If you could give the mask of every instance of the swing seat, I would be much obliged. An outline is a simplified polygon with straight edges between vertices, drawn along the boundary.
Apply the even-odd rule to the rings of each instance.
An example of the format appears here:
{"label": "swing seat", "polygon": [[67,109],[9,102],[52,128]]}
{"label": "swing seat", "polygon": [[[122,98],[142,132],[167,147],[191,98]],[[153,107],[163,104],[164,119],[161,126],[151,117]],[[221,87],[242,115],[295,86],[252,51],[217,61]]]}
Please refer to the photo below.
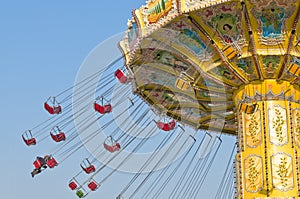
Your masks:
{"label": "swing seat", "polygon": [[224,55],[230,60],[237,56],[237,54],[234,48],[230,45],[229,45],[225,47],[224,46],[223,51]]}
{"label": "swing seat", "polygon": [[88,184],[88,188],[92,191],[94,191],[100,186],[95,182],[93,181]]}
{"label": "swing seat", "polygon": [[299,65],[295,63],[291,63],[288,68],[287,70],[292,74],[296,76],[299,76],[300,74],[300,66]]}
{"label": "swing seat", "polygon": [[76,193],[76,195],[80,198],[84,198],[86,195],[82,190],[78,190]]}
{"label": "swing seat", "polygon": [[255,113],[258,109],[258,104],[254,104],[250,105],[246,104],[241,104],[239,110],[240,111],[241,111],[247,114],[251,114]]}
{"label": "swing seat", "polygon": [[78,186],[76,182],[72,181],[69,183],[69,187],[71,190],[75,190]]}
{"label": "swing seat", "polygon": [[62,111],[62,107],[60,106],[51,106],[46,102],[44,103],[44,107],[50,114],[54,115],[52,114],[60,114]]}
{"label": "swing seat", "polygon": [[97,104],[95,101],[94,106],[95,111],[96,111],[102,114],[109,113],[112,111],[112,106],[111,104],[103,105],[103,106],[98,104],[98,102]]}
{"label": "swing seat", "polygon": [[114,151],[119,151],[121,148],[120,143],[116,142],[118,143],[111,144],[113,145],[109,145],[105,143],[104,144],[104,148],[111,153],[116,152]]}
{"label": "swing seat", "polygon": [[25,135],[22,135],[23,140],[27,146],[34,145],[36,145],[36,139],[35,138],[31,138],[27,139],[23,136]]}
{"label": "swing seat", "polygon": [[58,142],[65,141],[66,137],[64,132],[63,132],[56,134],[56,135],[51,132],[50,134],[52,139],[56,142]]}
{"label": "swing seat", "polygon": [[89,174],[96,171],[95,167],[93,166],[95,165],[91,165],[87,167],[83,167],[81,164],[81,168],[88,174]]}
{"label": "swing seat", "polygon": [[45,163],[47,164],[49,168],[53,168],[58,165],[57,161],[52,157]]}
{"label": "swing seat", "polygon": [[40,169],[43,165],[43,164],[40,159],[38,159],[34,161],[33,164],[35,168],[36,169]]}
{"label": "swing seat", "polygon": [[87,158],[85,159],[84,159],[80,165],[83,170],[88,174],[89,174],[96,171],[95,167],[94,165],[90,163],[90,162]]}
{"label": "swing seat", "polygon": [[119,81],[121,83],[126,83],[127,82],[127,78],[123,72],[119,69],[118,68],[115,72],[115,76]]}
{"label": "swing seat", "polygon": [[157,124],[158,128],[165,131],[169,131],[173,130],[176,126],[176,121],[174,120],[170,121],[169,123],[159,122]]}

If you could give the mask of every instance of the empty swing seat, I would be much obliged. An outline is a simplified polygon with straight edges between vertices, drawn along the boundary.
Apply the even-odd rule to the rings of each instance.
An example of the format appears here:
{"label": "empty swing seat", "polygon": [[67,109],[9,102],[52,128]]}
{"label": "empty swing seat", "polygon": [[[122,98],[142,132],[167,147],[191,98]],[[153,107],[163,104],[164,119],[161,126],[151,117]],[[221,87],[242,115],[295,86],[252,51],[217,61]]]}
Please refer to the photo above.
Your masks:
{"label": "empty swing seat", "polygon": [[65,133],[63,132],[57,134],[53,134],[52,131],[50,134],[52,139],[56,142],[60,142],[65,140],[66,138]]}
{"label": "empty swing seat", "polygon": [[100,186],[94,181],[93,181],[88,184],[88,188],[92,191],[94,191]]}
{"label": "empty swing seat", "polygon": [[91,165],[91,166],[84,168],[83,166],[82,169],[88,174],[89,174],[96,171],[95,167],[93,166],[95,165]]}
{"label": "empty swing seat", "polygon": [[99,105],[99,104],[95,102],[94,105],[94,107],[95,111],[96,111],[102,114],[109,113],[112,111],[112,106],[111,104],[103,105]]}
{"label": "empty swing seat", "polygon": [[45,163],[47,164],[49,168],[53,168],[58,165],[57,161],[52,157]]}
{"label": "empty swing seat", "polygon": [[36,139],[32,137],[33,138],[27,138],[27,140],[23,134],[22,137],[22,138],[26,145],[28,146],[32,145],[36,145]]}
{"label": "empty swing seat", "polygon": [[96,171],[96,169],[94,165],[90,163],[90,162],[87,158],[85,159],[84,159],[80,165],[83,170],[88,174],[89,174]]}
{"label": "empty swing seat", "polygon": [[89,166],[85,167],[81,164],[82,165],[80,165],[83,170],[88,174],[89,174],[96,171],[95,166],[89,163]]}
{"label": "empty swing seat", "polygon": [[112,136],[109,136],[109,138],[108,136],[104,142],[104,148],[108,151],[112,153],[116,151],[119,151],[121,148],[120,143],[113,139]]}
{"label": "empty swing seat", "polygon": [[157,124],[158,128],[165,131],[169,131],[173,130],[176,126],[176,121],[174,120],[170,121],[169,123],[159,122]]}
{"label": "empty swing seat", "polygon": [[78,190],[76,193],[76,195],[80,198],[84,198],[86,195],[87,194],[82,191],[84,190]]}
{"label": "empty swing seat", "polygon": [[123,72],[119,69],[118,68],[115,72],[116,79],[117,78],[120,82],[121,83],[126,83],[127,82],[127,78]]}
{"label": "empty swing seat", "polygon": [[78,186],[76,182],[72,181],[69,183],[69,187],[71,190],[75,190]]}
{"label": "empty swing seat", "polygon": [[50,132],[51,138],[56,142],[60,142],[65,140],[66,138],[66,136],[64,132],[62,132],[58,126],[56,126],[52,128]]}
{"label": "empty swing seat", "polygon": [[104,148],[108,151],[112,153],[116,151],[119,151],[121,148],[120,143],[116,142],[118,143],[111,144],[113,145],[109,145],[105,143],[104,144]]}
{"label": "empty swing seat", "polygon": [[52,114],[58,114],[62,112],[62,108],[59,104],[59,106],[51,106],[46,102],[44,103],[44,107],[50,114],[54,115]]}

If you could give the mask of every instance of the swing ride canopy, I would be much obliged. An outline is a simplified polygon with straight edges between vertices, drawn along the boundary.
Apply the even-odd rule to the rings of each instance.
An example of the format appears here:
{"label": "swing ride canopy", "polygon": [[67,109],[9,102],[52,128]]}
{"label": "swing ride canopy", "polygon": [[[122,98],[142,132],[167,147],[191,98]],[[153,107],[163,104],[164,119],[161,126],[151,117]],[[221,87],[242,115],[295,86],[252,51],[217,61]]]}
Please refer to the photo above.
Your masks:
{"label": "swing ride canopy", "polygon": [[[128,22],[128,29],[124,38],[119,45],[124,56],[127,69],[132,72],[134,92],[138,94],[160,114],[165,114],[198,129],[213,129],[228,134],[237,135],[237,127],[235,113],[239,102],[251,103],[257,99],[279,99],[284,96],[298,102],[299,98],[288,91],[284,93],[289,85],[297,86],[299,82],[300,64],[299,55],[299,1],[295,0],[290,1],[284,0],[261,1],[249,0],[245,1],[229,0],[149,0],[145,6],[133,11],[133,17]],[[284,82],[280,88],[272,89],[272,82],[265,84],[270,91],[263,97],[257,90],[267,89],[260,86],[255,87],[256,83],[265,81],[271,79]],[[217,124],[222,118],[224,122],[221,126]],[[254,86],[245,89],[250,84]]]}

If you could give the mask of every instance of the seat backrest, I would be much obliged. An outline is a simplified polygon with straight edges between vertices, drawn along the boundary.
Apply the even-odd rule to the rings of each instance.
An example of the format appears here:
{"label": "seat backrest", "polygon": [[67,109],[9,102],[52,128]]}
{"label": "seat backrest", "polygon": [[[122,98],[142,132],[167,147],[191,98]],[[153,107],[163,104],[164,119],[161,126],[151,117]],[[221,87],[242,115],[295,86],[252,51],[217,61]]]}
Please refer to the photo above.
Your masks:
{"label": "seat backrest", "polygon": [[125,83],[127,80],[127,78],[124,74],[120,69],[119,69],[115,71],[115,75],[118,79],[120,82],[121,83]]}
{"label": "seat backrest", "polygon": [[94,107],[95,111],[100,112],[100,105],[99,104],[95,102],[94,105]]}
{"label": "seat backrest", "polygon": [[95,191],[98,187],[99,185],[95,182],[93,181],[89,183],[88,186],[90,189],[90,190]]}
{"label": "seat backrest", "polygon": [[50,114],[54,114],[54,111],[53,107],[52,107],[46,102],[44,103],[44,107]]}
{"label": "seat backrest", "polygon": [[45,163],[47,164],[49,168],[52,168],[58,165],[57,161],[52,157]]}
{"label": "seat backrest", "polygon": [[82,190],[78,190],[76,193],[76,195],[80,198],[86,197],[84,196],[86,195]]}
{"label": "seat backrest", "polygon": [[72,180],[69,184],[69,188],[72,190],[74,190],[79,186],[73,181]]}
{"label": "seat backrest", "polygon": [[34,161],[33,164],[36,169],[40,169],[43,165],[41,161],[38,159]]}

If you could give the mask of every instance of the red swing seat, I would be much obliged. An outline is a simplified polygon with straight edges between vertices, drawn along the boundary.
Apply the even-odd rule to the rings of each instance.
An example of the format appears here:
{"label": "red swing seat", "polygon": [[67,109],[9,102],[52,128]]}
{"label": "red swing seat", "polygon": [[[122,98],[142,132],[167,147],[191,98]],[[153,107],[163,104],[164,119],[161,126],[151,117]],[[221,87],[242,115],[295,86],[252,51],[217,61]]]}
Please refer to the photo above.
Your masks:
{"label": "red swing seat", "polygon": [[61,132],[61,133],[54,135],[51,133],[49,134],[51,134],[51,138],[56,142],[58,142],[65,141],[66,137],[64,132]]}
{"label": "red swing seat", "polygon": [[36,169],[40,169],[43,165],[43,164],[40,159],[36,159],[33,163],[33,164],[35,168]]}
{"label": "red swing seat", "polygon": [[99,186],[93,179],[90,183],[89,181],[88,187],[91,191],[95,191]]}
{"label": "red swing seat", "polygon": [[[47,101],[44,103],[44,107],[49,113],[53,115],[54,114],[58,114],[62,112],[62,108],[56,100],[55,97],[49,97]],[[48,104],[50,103],[48,102],[51,102],[52,106]]]}
{"label": "red swing seat", "polygon": [[52,157],[45,163],[47,164],[49,168],[53,168],[58,165],[57,161]]}
{"label": "red swing seat", "polygon": [[120,143],[115,141],[110,135],[109,137],[107,137],[104,143],[104,148],[111,153],[116,152],[114,151],[119,151],[121,148]]}
{"label": "red swing seat", "polygon": [[23,140],[27,146],[34,145],[36,145],[36,139],[35,138],[25,139],[24,136],[22,136]]}
{"label": "red swing seat", "polygon": [[115,72],[115,76],[120,82],[121,83],[126,83],[127,82],[127,78],[123,72],[119,69],[118,68]]}
{"label": "red swing seat", "polygon": [[112,153],[116,151],[118,151],[122,148],[121,147],[119,143],[115,143],[114,145],[110,145],[104,144],[104,148],[108,151]]}
{"label": "red swing seat", "polygon": [[177,121],[173,120],[168,123],[161,122],[157,122],[157,124],[158,128],[165,131],[169,131],[173,130],[176,126],[176,122]]}
{"label": "red swing seat", "polygon": [[58,114],[62,112],[62,108],[59,104],[59,106],[51,106],[46,102],[44,103],[44,107],[50,114],[54,115],[52,114]]}
{"label": "red swing seat", "polygon": [[80,165],[83,170],[88,174],[89,174],[96,171],[96,169],[94,165],[90,163],[88,159],[84,159]]}
{"label": "red swing seat", "polygon": [[75,190],[78,186],[77,182],[75,180],[71,180],[69,183],[69,185],[68,185],[71,190]]}
{"label": "red swing seat", "polygon": [[95,111],[96,111],[102,114],[109,113],[112,111],[112,105],[110,104],[105,105],[101,105],[95,102],[94,105],[94,107]]}
{"label": "red swing seat", "polygon": [[26,130],[28,131],[24,131],[26,132],[22,134],[22,138],[26,145],[28,146],[32,145],[36,145],[36,138],[33,137],[31,132],[30,130]]}
{"label": "red swing seat", "polygon": [[93,166],[95,165],[91,165],[91,166],[84,168],[83,166],[82,169],[88,174],[89,174],[96,171],[95,167]]}
{"label": "red swing seat", "polygon": [[72,190],[74,190],[79,186],[74,182],[70,182],[69,184],[69,188]]}
{"label": "red swing seat", "polygon": [[58,126],[54,127],[53,127],[50,133],[52,139],[56,142],[58,142],[65,141],[66,137],[65,133],[60,130]]}

